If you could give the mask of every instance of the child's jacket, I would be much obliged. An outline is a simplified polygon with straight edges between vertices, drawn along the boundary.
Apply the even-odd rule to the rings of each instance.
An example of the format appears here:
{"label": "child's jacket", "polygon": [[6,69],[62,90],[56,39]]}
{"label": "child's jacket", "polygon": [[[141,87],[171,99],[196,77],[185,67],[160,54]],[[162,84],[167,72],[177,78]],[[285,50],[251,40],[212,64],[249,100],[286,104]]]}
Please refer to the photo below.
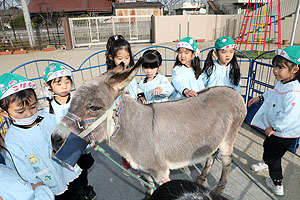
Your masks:
{"label": "child's jacket", "polygon": [[[174,89],[173,87],[168,80],[166,76],[158,74],[157,74],[155,78],[149,82],[144,82],[146,78],[142,79],[139,84],[139,89],[138,93],[144,93],[147,103],[160,102],[168,101],[168,97],[173,93]],[[161,94],[159,95],[154,95],[150,96],[150,95],[156,87],[161,87],[163,90]]]}
{"label": "child's jacket", "polygon": [[29,184],[31,183],[24,182],[17,174],[14,170],[2,164],[0,164],[0,181],[1,185],[0,190],[0,196],[5,200],[53,200],[54,196],[51,190],[46,186],[40,186],[33,190],[31,185]]}
{"label": "child's jacket", "polygon": [[172,84],[175,90],[175,94],[171,96],[175,99],[183,98],[185,97],[182,92],[183,92],[184,89],[194,90],[196,93],[205,88],[204,87],[203,80],[202,80],[200,75],[198,79],[196,79],[194,71],[192,68],[189,68],[184,65],[174,66],[172,73]]}
{"label": "child's jacket", "polygon": [[[45,112],[43,112],[38,114],[44,119],[39,123],[31,128],[25,129],[12,125],[9,129],[5,137],[5,146],[12,154],[14,163],[21,176],[30,183],[35,183],[43,181],[45,185],[49,187],[55,195],[62,194],[67,188],[67,184],[77,178],[81,172],[81,169],[76,165],[73,170],[66,168],[54,161],[51,157],[52,150],[51,139],[51,135],[56,126],[55,117]],[[11,161],[6,163],[12,169],[13,165]],[[9,159],[11,157],[5,156]]]}
{"label": "child's jacket", "polygon": [[277,81],[274,89],[268,91],[263,94],[264,102],[252,120],[251,124],[260,128],[264,130],[271,125],[271,126],[277,131],[273,134],[279,137],[292,138],[300,137],[300,83],[296,80],[284,84],[280,81]]}
{"label": "child's jacket", "polygon": [[232,84],[229,78],[230,71],[231,67],[231,63],[227,66],[226,67],[221,65],[216,61],[214,61],[214,64],[215,66],[211,75],[209,78],[207,78],[207,74],[203,72],[201,75],[203,82],[205,87],[214,86],[228,86],[234,88],[237,92],[241,94],[241,91],[240,82],[238,86]]}
{"label": "child's jacket", "polygon": [[[51,104],[54,111],[55,121],[56,119],[56,124],[59,124],[63,118],[67,113],[71,103],[72,98],[72,94],[70,94],[70,99],[67,103],[62,105],[58,103],[54,100],[51,101]],[[49,107],[45,107],[44,110],[45,112],[49,113]]]}
{"label": "child's jacket", "polygon": [[125,94],[129,94],[132,98],[137,99],[138,87],[137,81],[135,77],[132,80],[124,89]]}

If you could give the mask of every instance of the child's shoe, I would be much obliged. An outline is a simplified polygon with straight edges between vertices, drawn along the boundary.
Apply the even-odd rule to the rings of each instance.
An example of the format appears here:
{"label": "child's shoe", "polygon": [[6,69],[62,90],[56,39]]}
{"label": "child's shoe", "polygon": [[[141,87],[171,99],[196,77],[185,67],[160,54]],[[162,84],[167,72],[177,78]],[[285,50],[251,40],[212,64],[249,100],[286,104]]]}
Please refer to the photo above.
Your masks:
{"label": "child's shoe", "polygon": [[86,199],[87,200],[92,200],[96,199],[96,195],[95,191],[94,191],[92,186],[88,185],[88,186],[84,188],[83,193]]}
{"label": "child's shoe", "polygon": [[284,195],[283,186],[284,185],[280,185],[276,186],[273,182],[271,178],[266,178],[265,181],[267,186],[271,189],[273,193],[279,196],[280,196]]}
{"label": "child's shoe", "polygon": [[252,170],[256,172],[266,170],[268,171],[268,165],[264,163],[266,162],[263,161],[261,161],[255,164],[252,164],[251,167]]}

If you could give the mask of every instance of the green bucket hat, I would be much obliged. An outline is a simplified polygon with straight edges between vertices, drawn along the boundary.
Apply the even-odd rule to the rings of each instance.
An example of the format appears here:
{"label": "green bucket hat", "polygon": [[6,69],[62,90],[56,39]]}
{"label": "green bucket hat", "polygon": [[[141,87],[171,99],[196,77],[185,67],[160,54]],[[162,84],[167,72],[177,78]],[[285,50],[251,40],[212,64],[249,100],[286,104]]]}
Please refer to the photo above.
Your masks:
{"label": "green bucket hat", "polygon": [[32,81],[28,80],[24,77],[20,75],[16,74],[8,73],[4,73],[4,74],[0,76],[0,100],[5,98],[13,94],[26,89],[36,89],[36,84]]}
{"label": "green bucket hat", "polygon": [[277,49],[275,53],[277,54],[275,55],[279,55],[294,63],[298,65],[300,65],[300,45],[296,45],[294,46],[290,46],[284,49]]}
{"label": "green bucket hat", "polygon": [[219,38],[218,38],[215,43],[215,49],[221,49],[236,48],[237,46],[234,42],[232,38],[227,36],[223,36]]}
{"label": "green bucket hat", "polygon": [[65,76],[70,76],[72,79],[73,80],[72,72],[63,65],[64,64],[58,63],[52,63],[48,65],[44,71],[44,75],[43,78],[45,82],[47,82],[56,78],[62,77]]}
{"label": "green bucket hat", "polygon": [[182,39],[181,39],[176,46],[177,51],[180,48],[186,48],[196,52],[198,48],[197,49],[197,45],[194,39],[190,37],[186,37]]}

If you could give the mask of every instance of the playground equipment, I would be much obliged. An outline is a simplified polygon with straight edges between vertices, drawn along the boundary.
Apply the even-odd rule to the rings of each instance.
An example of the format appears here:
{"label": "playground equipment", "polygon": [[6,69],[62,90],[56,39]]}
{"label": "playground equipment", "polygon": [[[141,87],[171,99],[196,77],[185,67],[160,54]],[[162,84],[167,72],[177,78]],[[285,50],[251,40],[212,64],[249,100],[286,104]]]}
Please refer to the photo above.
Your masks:
{"label": "playground equipment", "polygon": [[[247,8],[242,23],[239,36],[238,41],[239,50],[241,50],[243,44],[245,44],[244,49],[244,54],[248,49],[252,54],[252,51],[257,51],[257,55],[266,51],[266,47],[269,52],[271,50],[270,43],[277,43],[279,48],[281,48],[281,23],[280,4],[280,0],[278,0],[277,9],[277,13],[272,12],[274,8],[272,0],[248,0]],[[252,46],[249,49],[248,45],[248,44]]]}

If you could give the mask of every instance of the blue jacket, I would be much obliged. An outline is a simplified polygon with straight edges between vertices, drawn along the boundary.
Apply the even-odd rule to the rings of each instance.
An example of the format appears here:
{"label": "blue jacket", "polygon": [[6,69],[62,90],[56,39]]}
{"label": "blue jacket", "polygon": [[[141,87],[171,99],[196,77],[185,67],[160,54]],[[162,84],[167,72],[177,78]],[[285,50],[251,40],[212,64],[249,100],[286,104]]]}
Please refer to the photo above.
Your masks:
{"label": "blue jacket", "polygon": [[295,138],[300,137],[300,84],[297,80],[284,84],[280,81],[277,81],[274,89],[268,91],[263,94],[264,102],[252,120],[251,124],[260,128],[264,130],[265,129],[270,126],[271,126],[277,131],[273,134],[276,136],[286,138]]}
{"label": "blue jacket", "polygon": [[125,94],[129,94],[130,96],[136,100],[137,99],[138,87],[137,81],[135,77],[134,77],[130,83],[126,86],[124,90]]}
{"label": "blue jacket", "polygon": [[0,190],[0,197],[5,200],[54,200],[54,196],[52,191],[46,186],[40,186],[33,190],[31,186],[28,182],[24,182],[16,173],[14,170],[2,164],[0,164],[0,181],[1,185]]}
{"label": "blue jacket", "polygon": [[[30,183],[36,183],[43,181],[45,185],[49,187],[55,195],[62,194],[67,188],[68,183],[72,181],[80,175],[81,169],[76,165],[73,170],[67,168],[60,165],[55,161],[51,157],[52,152],[51,135],[55,128],[56,124],[54,116],[44,112],[38,114],[43,117],[43,120],[39,123],[31,128],[25,129],[12,125],[9,129],[5,137],[5,145],[12,155],[14,163],[18,171],[24,179]],[[7,160],[7,166],[13,168],[13,164],[11,160]],[[10,155],[5,157],[10,159]]]}
{"label": "blue jacket", "polygon": [[208,79],[206,73],[202,73],[201,76],[205,87],[216,86],[228,86],[234,88],[237,92],[241,94],[241,90],[240,83],[237,85],[233,85],[230,80],[229,77],[231,66],[231,64],[227,65],[229,66],[224,66],[220,65],[217,61],[214,61],[214,65],[215,65],[214,69],[210,77]]}
{"label": "blue jacket", "polygon": [[[142,79],[139,83],[139,88],[138,93],[144,93],[147,103],[160,102],[168,101],[168,97],[173,93],[174,89],[173,87],[168,80],[166,76],[158,74],[157,74],[155,78],[149,82],[144,83],[144,80],[147,78]],[[163,90],[161,94],[159,95],[154,95],[150,96],[150,95],[156,87],[161,87]]]}
{"label": "blue jacket", "polygon": [[203,80],[202,80],[200,75],[198,79],[195,78],[195,74],[193,69],[192,68],[188,68],[184,65],[174,66],[172,73],[172,84],[175,90],[174,94],[172,94],[172,98],[174,99],[178,99],[186,97],[182,93],[184,89],[195,90],[193,91],[198,92],[204,88]]}

